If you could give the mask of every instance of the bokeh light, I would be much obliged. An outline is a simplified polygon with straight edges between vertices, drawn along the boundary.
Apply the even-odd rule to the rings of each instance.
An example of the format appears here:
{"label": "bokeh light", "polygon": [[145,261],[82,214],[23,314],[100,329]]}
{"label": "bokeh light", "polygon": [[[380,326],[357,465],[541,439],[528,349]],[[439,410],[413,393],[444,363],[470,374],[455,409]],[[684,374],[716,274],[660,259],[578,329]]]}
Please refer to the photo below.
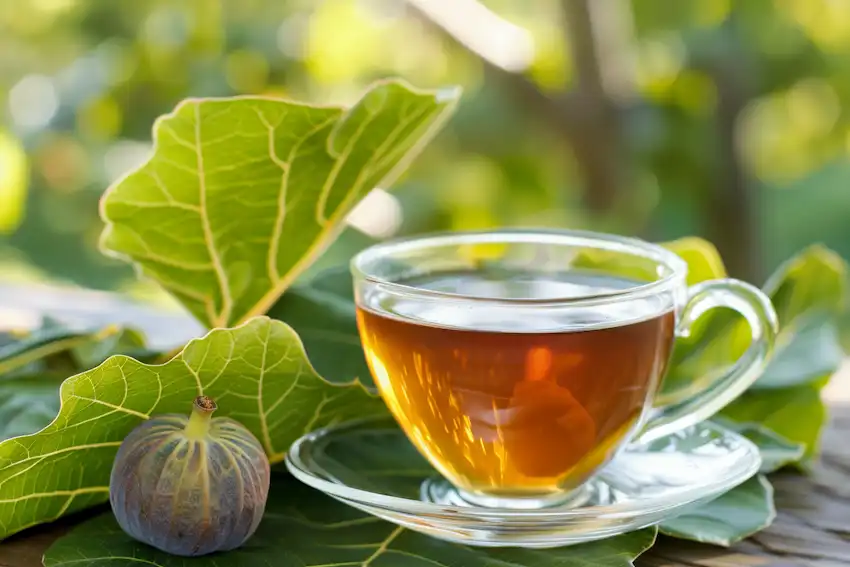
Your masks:
{"label": "bokeh light", "polygon": [[[100,2],[89,0],[32,0],[0,11],[0,258],[27,267],[16,272],[103,289],[142,289],[130,267],[99,254],[98,200],[103,191],[150,156],[153,122],[187,97],[215,97],[251,94],[347,105],[373,80],[396,75],[419,87],[462,86],[465,92],[456,116],[393,186],[377,188],[348,216],[350,243],[340,243],[337,262],[366,240],[426,231],[528,225],[606,230],[661,240],[696,234],[714,240],[742,276],[758,281],[784,258],[815,240],[850,256],[850,170],[850,61],[844,55],[850,45],[850,15],[845,0],[778,0],[763,2],[636,0],[590,4],[586,22],[558,1],[472,0],[330,0],[147,2]],[[753,239],[725,224],[722,211],[748,202],[752,225],[760,228]],[[611,197],[595,204],[600,182],[588,172],[595,167],[617,181]],[[737,176],[746,181],[740,195],[730,197],[727,184]]]}
{"label": "bokeh light", "polygon": [[54,117],[58,109],[59,101],[54,83],[50,78],[42,75],[30,75],[23,78],[10,89],[8,96],[9,112],[16,126],[24,131],[41,129],[47,126]]}

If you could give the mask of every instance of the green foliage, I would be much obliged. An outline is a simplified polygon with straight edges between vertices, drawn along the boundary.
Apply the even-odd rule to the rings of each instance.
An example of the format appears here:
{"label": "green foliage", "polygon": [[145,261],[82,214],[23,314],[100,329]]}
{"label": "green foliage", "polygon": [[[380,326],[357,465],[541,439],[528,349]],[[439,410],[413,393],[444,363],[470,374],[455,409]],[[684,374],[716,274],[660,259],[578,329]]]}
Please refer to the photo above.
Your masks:
{"label": "green foliage", "polygon": [[[772,299],[780,321],[780,329],[771,363],[751,390],[766,390],[818,382],[834,373],[841,364],[843,353],[838,337],[836,318],[843,308],[846,294],[847,268],[839,256],[821,246],[812,246],[785,262],[769,279],[762,290]],[[671,399],[686,395],[735,362],[749,344],[749,326],[739,315],[728,310],[715,310],[701,319],[688,336],[677,341],[673,356],[673,362],[663,387],[663,395]],[[705,272],[705,279],[722,277],[723,271]],[[694,245],[694,251],[703,245]]]}
{"label": "green foliage", "polygon": [[[110,250],[127,256],[176,296],[200,319],[214,326],[264,313],[297,276],[305,271],[343,227],[343,217],[364,193],[381,181],[390,181],[431,137],[454,108],[457,91],[415,91],[398,81],[384,81],[371,88],[350,110],[254,98],[187,102],[156,124],[157,149],[151,159],[104,195],[102,211],[108,223],[101,242]],[[0,537],[104,501],[110,469],[118,444],[134,426],[154,413],[182,412],[193,395],[204,393],[218,400],[220,414],[235,417],[260,439],[272,463],[281,461],[290,442],[317,426],[385,410],[381,402],[350,377],[328,382],[313,370],[298,334],[287,324],[259,315],[232,329],[215,329],[203,339],[190,342],[177,356],[162,366],[149,366],[127,356],[113,356],[91,371],[87,369],[61,384],[59,414],[44,430],[0,442],[0,484],[6,497],[0,501]],[[97,356],[121,350],[128,342],[141,349],[140,337],[129,332],[111,330],[103,337],[50,328],[2,348],[3,374],[22,369],[32,372],[59,354],[72,353],[80,360],[97,365]],[[334,302],[316,302],[314,314],[290,308],[292,318],[305,324],[335,323]],[[13,408],[36,396],[46,396],[31,383],[7,403]],[[43,413],[29,416],[21,427],[44,425]],[[356,370],[337,365],[330,373],[336,377]],[[307,334],[325,342],[325,335]],[[325,351],[318,359],[331,360]]]}
{"label": "green foliage", "polygon": [[521,567],[531,565],[546,567],[630,567],[633,560],[653,545],[656,530],[651,528],[596,542],[551,550],[474,548],[440,541],[367,515],[305,486],[293,478],[273,476],[267,511],[257,533],[244,547],[228,553],[199,558],[187,559],[168,555],[134,541],[121,531],[111,514],[105,514],[78,527],[51,547],[44,556],[44,567],[76,566],[103,567],[130,560],[158,567],[219,567],[253,565],[274,565],[278,567],[317,567],[333,565],[385,567],[452,566],[477,567]]}
{"label": "green foliage", "polygon": [[[92,286],[113,287],[131,278],[131,270],[95,254],[93,235],[101,229],[94,204],[112,176],[114,158],[147,137],[152,120],[188,95],[289,94],[339,100],[374,76],[403,75],[422,84],[461,83],[471,95],[446,135],[423,157],[412,180],[398,193],[405,210],[404,232],[514,224],[586,226],[590,220],[579,199],[583,182],[553,120],[529,120],[532,108],[482,71],[476,57],[413,18],[386,10],[382,3],[338,2],[237,3],[225,10],[208,1],[181,4],[133,2],[20,2],[0,18],[0,102],[7,106],[13,86],[25,76],[45,73],[60,103],[52,123],[38,131],[18,127],[0,133],[0,233],[24,223],[4,242],[48,273]],[[669,3],[669,0],[629,2],[635,31],[626,48],[635,57],[637,108],[623,124],[635,172],[625,172],[625,205],[609,229],[672,238],[726,226],[716,204],[726,199],[730,169],[715,148],[731,146],[731,140],[716,139],[724,117],[717,99],[727,72],[747,100],[735,123],[737,158],[759,188],[754,219],[762,245],[755,252],[770,269],[810,242],[823,241],[847,258],[850,253],[847,141],[848,74],[842,53],[850,36],[839,4],[825,1]],[[844,263],[825,249],[814,249],[785,264],[766,286],[780,312],[782,331],[775,359],[754,388],[724,411],[722,418],[759,444],[768,470],[814,456],[825,413],[819,393],[842,355],[831,320]],[[0,438],[34,432],[56,418],[60,380],[90,369],[115,352],[146,362],[153,359],[127,330],[128,343],[116,344],[61,329],[0,351]],[[349,302],[313,280],[295,283],[268,312],[297,331],[317,372],[334,381],[368,380]],[[678,341],[663,395],[670,399],[686,395],[732,362],[747,344],[747,327],[728,314],[715,313],[696,324],[689,338]],[[530,78],[549,91],[570,83],[574,65],[551,18],[554,3],[495,3],[491,7],[532,30],[537,46]],[[236,323],[255,300],[249,291],[219,285],[221,272],[243,284],[246,267],[266,266],[255,261],[226,263],[213,281],[181,276],[173,285],[195,280],[186,302],[202,320]],[[670,244],[691,264],[690,283],[725,274],[716,252],[694,240]],[[736,537],[715,524],[714,536],[702,524],[697,535],[680,525],[679,535],[724,542]],[[275,190],[271,152],[261,152],[268,170],[241,168]],[[329,253],[314,265],[345,261],[346,249],[335,258]],[[223,317],[225,296],[230,295],[234,318]],[[223,160],[240,164],[241,147]],[[155,223],[138,228],[157,239]],[[59,460],[55,469],[61,475],[74,474]],[[288,538],[290,546],[309,546],[309,541]],[[270,304],[283,287],[268,290]],[[23,181],[32,169],[28,196]],[[169,257],[177,246],[159,248]],[[45,479],[32,476],[30,489]],[[347,513],[338,503],[330,513]],[[296,240],[311,236],[293,230]]]}
{"label": "green foliage", "polygon": [[4,538],[31,525],[46,522],[105,501],[112,462],[123,438],[139,423],[157,413],[187,413],[195,396],[205,394],[216,400],[220,416],[230,416],[245,425],[262,443],[272,463],[281,461],[289,444],[306,431],[338,421],[384,410],[382,403],[356,382],[328,382],[312,369],[297,334],[286,324],[260,316],[237,328],[212,330],[206,337],[191,341],[179,355],[164,365],[146,365],[124,355],[115,356],[93,369],[65,380],[60,388],[61,409],[51,424],[38,432],[0,442],[0,487],[4,496],[0,503],[0,536]]}
{"label": "green foliage", "polygon": [[[769,429],[789,442],[802,444],[806,448],[804,461],[814,456],[826,417],[826,409],[820,395],[820,389],[841,364],[843,355],[836,328],[836,317],[845,306],[847,285],[847,267],[840,257],[821,246],[813,246],[804,250],[781,265],[764,286],[764,291],[771,299],[779,317],[780,327],[775,352],[767,369],[751,389],[723,410],[722,416],[740,423],[755,423]],[[677,365],[669,373],[674,380],[691,375],[691,385],[700,383],[734,360],[730,355],[738,356],[748,345],[748,330],[745,322],[727,313],[709,314],[704,332],[678,345],[675,353]]]}
{"label": "green foliage", "polygon": [[745,424],[757,423],[773,432],[788,442],[800,444],[805,448],[804,461],[815,456],[822,430],[827,418],[827,411],[818,389],[813,384],[793,387],[760,391],[756,390],[747,392],[734,401],[720,413],[723,417]]}
{"label": "green foliage", "polygon": [[[820,396],[820,389],[841,364],[843,354],[835,329],[835,318],[844,305],[847,285],[847,267],[836,254],[820,246],[813,246],[786,261],[768,280],[764,287],[777,312],[780,324],[775,354],[764,373],[750,389],[720,412],[717,420],[745,435],[759,447],[763,459],[762,472],[771,472],[787,465],[805,465],[816,453],[819,438],[826,421],[826,408]],[[662,389],[662,401],[679,399],[701,389],[737,359],[749,343],[748,326],[740,317],[726,310],[717,310],[706,314],[692,330],[691,335],[677,340],[671,367]],[[766,478],[759,476],[760,491],[751,480],[751,490],[739,487],[703,508],[665,523],[661,530],[669,535],[726,546],[768,525],[773,519],[772,491]],[[699,270],[690,283],[723,276],[725,271],[715,249],[699,239],[687,239],[666,245]]]}
{"label": "green foliage", "polygon": [[146,349],[143,338],[137,331],[110,326],[94,331],[76,330],[70,329],[51,319],[45,319],[41,327],[33,331],[9,335],[4,343],[0,344],[0,441],[37,431],[48,425],[57,415],[60,406],[59,385],[70,376],[87,370],[116,354],[124,354],[144,362],[151,361],[160,354]]}
{"label": "green foliage", "polygon": [[[357,377],[362,383],[371,384],[372,378],[365,360],[358,333],[351,277],[346,266],[339,268],[330,268],[318,274],[308,282],[291,288],[267,313],[270,317],[284,321],[295,329],[303,341],[307,352],[320,374],[333,378]],[[322,355],[333,351],[334,356]]]}
{"label": "green foliage", "polygon": [[773,504],[773,488],[764,476],[757,475],[718,498],[692,511],[687,512],[673,519],[660,524],[660,532],[666,535],[722,546],[729,546],[769,526],[777,514]]}
{"label": "green foliage", "polygon": [[770,364],[755,386],[760,389],[784,388],[817,381],[829,376],[840,366],[843,356],[836,328],[836,314],[845,308],[847,292],[847,267],[842,258],[828,249],[816,244],[783,263],[767,282],[764,289],[770,296],[778,315],[781,332],[777,340],[777,350]]}
{"label": "green foliage", "polygon": [[352,108],[324,107],[260,97],[185,101],[172,113],[158,120],[154,128],[154,151],[152,159],[108,190],[101,203],[106,227],[101,241],[105,250],[134,261],[145,275],[154,279],[211,328],[234,325],[265,312],[342,230],[344,217],[370,189],[391,182],[430,139],[454,109],[459,91],[417,92],[397,80],[375,84]]}
{"label": "green foliage", "polygon": [[0,442],[4,440],[38,431],[48,425],[57,415],[60,404],[58,390],[61,383],[68,376],[64,374],[33,374],[0,379]]}
{"label": "green foliage", "polygon": [[[350,111],[254,98],[187,102],[157,124],[158,147],[151,160],[116,185],[104,198],[104,246],[129,258],[186,305],[195,316],[210,325],[242,323],[232,328],[218,328],[191,343],[164,365],[148,365],[142,340],[130,330],[91,335],[55,329],[0,346],[0,376],[15,381],[5,393],[0,387],[0,412],[33,404],[8,435],[21,435],[0,442],[0,537],[105,501],[110,466],[120,441],[134,426],[154,413],[185,412],[193,397],[202,392],[216,399],[222,415],[234,417],[256,434],[273,462],[280,462],[292,440],[314,428],[385,409],[363,386],[368,377],[356,330],[350,281],[344,266],[303,276],[319,254],[343,228],[342,219],[363,193],[412,158],[453,110],[456,97],[415,91],[393,81],[377,84]],[[824,415],[819,389],[835,368],[836,345],[811,346],[835,338],[828,329],[845,293],[846,267],[833,253],[816,246],[784,263],[765,287],[781,315],[779,353],[761,382],[722,412],[722,417],[753,440],[763,452],[766,472],[814,454]],[[390,561],[390,551],[413,561],[444,562],[446,555],[469,558],[464,564],[574,564],[626,565],[652,542],[652,530],[581,547],[542,551],[486,551],[453,546],[376,521],[285,479],[256,543],[234,553],[234,560],[281,555],[280,536],[291,538],[287,559],[298,565]],[[726,311],[707,313],[676,346],[662,397],[672,399],[689,394],[734,360],[748,345],[747,327]],[[770,523],[774,511],[769,483],[760,476],[704,507],[664,524],[664,531],[680,537],[726,545]],[[116,535],[109,519],[98,519],[57,544],[48,555],[54,566],[83,557],[93,565],[149,552]],[[666,244],[689,263],[689,284],[726,275],[716,249],[702,239],[688,238]],[[62,376],[44,373],[69,352],[73,363],[60,367],[67,377],[55,399],[48,394]],[[327,545],[325,538],[351,540],[353,548],[342,551]],[[183,565],[151,555],[153,565]],[[56,417],[45,423],[58,398],[62,403]],[[323,503],[308,512],[305,502]]]}
{"label": "green foliage", "polygon": [[687,284],[692,285],[705,281],[728,277],[720,255],[716,247],[704,239],[693,237],[686,237],[671,242],[665,243],[664,247],[675,253],[687,263],[688,267]]}
{"label": "green foliage", "polygon": [[[418,84],[462,84],[469,95],[447,135],[436,142],[398,193],[405,206],[404,232],[476,226],[535,224],[602,227],[593,223],[579,197],[584,183],[554,121],[541,114],[496,76],[484,72],[477,56],[407,11],[359,1],[248,3],[226,9],[208,0],[181,4],[93,2],[19,4],[1,18],[0,99],[8,107],[8,95],[21,79],[41,74],[53,82],[59,105],[53,120],[42,129],[20,128],[14,112],[7,114],[13,147],[23,146],[31,173],[23,224],[0,248],[20,251],[21,261],[37,265],[49,277],[66,278],[88,287],[115,288],[132,280],[132,269],[97,255],[94,235],[102,228],[94,207],[102,189],[130,165],[117,157],[132,154],[149,135],[151,122],[187,96],[278,95],[321,101],[344,101],[375,77],[402,76]],[[806,244],[820,240],[850,258],[850,237],[846,221],[850,209],[845,190],[850,170],[846,156],[848,82],[840,52],[849,34],[837,7],[825,0],[745,3],[705,0],[673,7],[665,0],[632,1],[620,16],[633,20],[633,35],[622,40],[635,65],[629,106],[640,106],[623,122],[630,159],[636,171],[624,177],[626,203],[609,230],[667,239],[722,226],[709,204],[725,197],[726,172],[717,151],[718,83],[711,70],[738,72],[748,80],[736,82],[753,97],[738,119],[740,158],[762,188],[755,206],[765,268],[769,270]],[[489,2],[491,10],[528,29],[536,45],[529,79],[556,95],[573,84],[577,62],[556,17],[557,1],[543,0],[535,3]],[[0,151],[0,178],[21,169],[6,167],[18,152]],[[0,191],[0,202],[20,202],[19,189]],[[17,214],[16,207],[0,207],[0,216]]]}
{"label": "green foliage", "polygon": [[18,334],[17,339],[0,346],[0,376],[13,376],[21,373],[50,372],[67,372],[67,375],[86,370],[98,364],[113,354],[127,354],[141,360],[153,358],[157,354],[147,350],[144,344],[144,338],[136,331],[110,326],[95,331],[71,329],[51,319],[45,319],[41,327],[33,331]]}

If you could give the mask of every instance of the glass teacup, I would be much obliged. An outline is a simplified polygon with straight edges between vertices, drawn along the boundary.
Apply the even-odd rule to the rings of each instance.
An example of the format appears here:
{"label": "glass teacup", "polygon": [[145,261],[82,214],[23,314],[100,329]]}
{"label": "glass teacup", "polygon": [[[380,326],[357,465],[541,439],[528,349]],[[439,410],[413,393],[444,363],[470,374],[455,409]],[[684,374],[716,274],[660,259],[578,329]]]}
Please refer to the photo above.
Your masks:
{"label": "glass teacup", "polygon": [[[491,507],[531,509],[580,501],[584,484],[633,440],[652,441],[708,418],[748,388],[763,371],[773,347],[777,323],[771,302],[759,289],[730,278],[686,286],[687,264],[665,248],[634,239],[584,232],[532,230],[498,230],[434,235],[382,243],[359,253],[352,261],[359,330],[372,375],[393,416],[414,445],[446,480],[423,485],[423,500]],[[664,405],[655,401],[677,335],[686,334],[699,315],[716,306],[737,310],[749,323],[753,341],[736,364],[688,398]]]}

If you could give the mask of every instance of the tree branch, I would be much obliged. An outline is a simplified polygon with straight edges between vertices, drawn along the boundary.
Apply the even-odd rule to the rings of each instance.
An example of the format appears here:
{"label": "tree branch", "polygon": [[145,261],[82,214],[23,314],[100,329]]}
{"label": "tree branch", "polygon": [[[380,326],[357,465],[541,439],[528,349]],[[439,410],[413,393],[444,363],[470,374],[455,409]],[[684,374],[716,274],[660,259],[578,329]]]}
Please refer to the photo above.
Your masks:
{"label": "tree branch", "polygon": [[[593,213],[604,213],[614,208],[619,194],[625,184],[629,168],[623,140],[622,111],[610,93],[613,74],[606,75],[605,66],[602,60],[603,54],[610,60],[616,60],[619,52],[606,46],[606,35],[602,33],[610,19],[630,7],[621,0],[562,0],[561,4],[564,21],[563,29],[570,44],[576,69],[577,78],[573,93],[575,100],[573,114],[579,138],[574,140],[573,147],[586,184],[585,204]],[[611,68],[619,68],[612,64]]]}
{"label": "tree branch", "polygon": [[760,228],[757,212],[757,189],[741,160],[737,129],[740,116],[754,96],[751,67],[741,47],[740,35],[734,15],[730,15],[721,28],[715,42],[720,48],[695,57],[691,66],[708,74],[713,80],[717,94],[717,105],[714,116],[716,135],[713,174],[713,187],[706,201],[707,236],[718,248],[730,275],[756,283],[762,278]]}
{"label": "tree branch", "polygon": [[716,152],[717,157],[715,185],[708,202],[709,237],[717,246],[731,275],[757,284],[761,278],[759,225],[756,211],[756,193],[740,157],[738,145],[737,126],[739,117],[751,99],[744,87],[745,82],[740,64],[728,60],[715,67],[713,74],[717,92],[717,106],[715,117],[717,136]]}
{"label": "tree branch", "polygon": [[[628,57],[631,34],[628,25],[631,19],[627,0],[561,0],[565,34],[571,46],[578,78],[576,88],[555,96],[547,95],[523,74],[533,59],[533,44],[530,50],[523,34],[516,32],[516,27],[488,11],[476,0],[407,0],[407,4],[422,21],[439,29],[479,58],[489,76],[511,95],[524,109],[535,112],[540,120],[555,130],[572,148],[583,180],[585,204],[591,212],[601,216],[614,208],[621,188],[627,185],[625,171],[629,170],[622,138],[622,111],[616,98],[628,98],[631,92]],[[509,57],[512,48],[519,50],[516,57]]]}

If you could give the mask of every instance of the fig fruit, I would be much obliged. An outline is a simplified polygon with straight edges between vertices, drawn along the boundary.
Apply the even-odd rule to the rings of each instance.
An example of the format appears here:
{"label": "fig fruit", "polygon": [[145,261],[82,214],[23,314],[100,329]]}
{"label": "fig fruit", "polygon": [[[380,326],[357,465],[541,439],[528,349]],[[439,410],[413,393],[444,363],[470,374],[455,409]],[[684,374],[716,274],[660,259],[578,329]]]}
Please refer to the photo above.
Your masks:
{"label": "fig fruit", "polygon": [[122,442],[112,468],[109,490],[111,507],[120,526],[130,537],[169,553],[182,556],[197,556],[237,548],[253,535],[263,515],[270,481],[270,465],[261,444],[244,426],[229,418],[211,418],[217,407],[213,399],[200,395],[194,401],[191,415],[167,414],[156,416],[136,427]]}

